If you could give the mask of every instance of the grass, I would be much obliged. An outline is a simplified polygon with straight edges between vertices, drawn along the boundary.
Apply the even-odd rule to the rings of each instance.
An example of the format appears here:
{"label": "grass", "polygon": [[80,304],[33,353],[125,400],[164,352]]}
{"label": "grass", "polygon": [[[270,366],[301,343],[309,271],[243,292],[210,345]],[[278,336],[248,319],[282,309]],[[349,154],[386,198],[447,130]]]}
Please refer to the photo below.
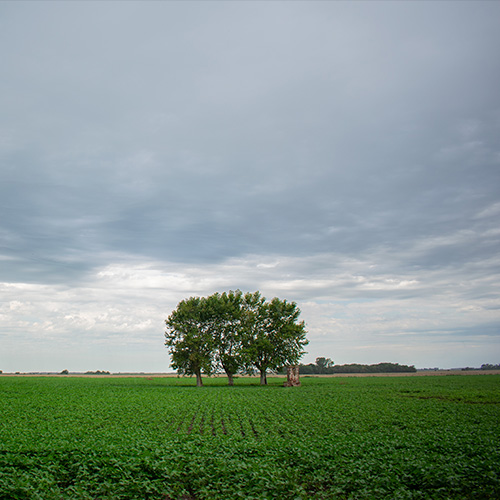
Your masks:
{"label": "grass", "polygon": [[260,387],[255,379],[236,379],[235,387],[227,387],[223,378],[206,379],[204,388],[196,388],[190,378],[116,378],[0,377],[0,500],[103,499],[299,499],[496,499],[500,497],[500,375],[473,376],[345,378],[303,377],[300,388],[282,388],[282,378],[269,378],[269,387]]}

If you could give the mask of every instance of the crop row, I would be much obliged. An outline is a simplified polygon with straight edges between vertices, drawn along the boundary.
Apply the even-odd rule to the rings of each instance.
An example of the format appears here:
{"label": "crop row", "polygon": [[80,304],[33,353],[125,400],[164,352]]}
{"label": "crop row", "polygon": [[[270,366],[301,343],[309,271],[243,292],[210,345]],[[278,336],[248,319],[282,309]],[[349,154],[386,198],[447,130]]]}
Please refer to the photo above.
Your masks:
{"label": "crop row", "polygon": [[207,411],[201,411],[193,414],[185,414],[171,420],[168,423],[167,431],[171,432],[174,431],[179,434],[185,434],[189,435],[193,433],[202,435],[209,434],[213,436],[220,435],[224,435],[239,436],[243,437],[252,436],[258,440],[259,436],[258,427],[251,418],[243,418],[227,413],[224,415],[218,415],[213,412]]}

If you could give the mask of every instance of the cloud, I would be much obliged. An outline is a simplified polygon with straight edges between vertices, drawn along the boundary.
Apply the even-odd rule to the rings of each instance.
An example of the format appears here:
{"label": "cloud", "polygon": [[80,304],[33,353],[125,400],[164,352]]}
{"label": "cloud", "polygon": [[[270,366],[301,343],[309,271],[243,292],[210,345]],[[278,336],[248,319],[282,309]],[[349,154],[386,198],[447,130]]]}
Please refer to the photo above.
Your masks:
{"label": "cloud", "polygon": [[[180,300],[190,295],[206,295],[219,291],[238,288],[247,291],[258,289],[269,298],[277,296],[297,301],[307,324],[311,343],[309,359],[328,351],[339,362],[371,362],[378,352],[395,352],[397,345],[414,346],[412,358],[405,347],[405,358],[391,357],[390,361],[426,364],[421,348],[429,342],[438,346],[440,352],[449,343],[456,344],[456,338],[469,344],[475,339],[480,346],[489,345],[498,336],[498,294],[495,281],[486,276],[470,280],[473,275],[467,268],[459,276],[455,270],[445,268],[418,274],[418,280],[411,274],[387,274],[384,262],[335,258],[328,254],[307,259],[274,255],[273,266],[262,266],[262,256],[228,260],[222,263],[181,266],[175,263],[131,261],[111,264],[95,270],[85,283],[72,287],[48,285],[3,285],[2,295],[18,297],[2,308],[3,332],[16,332],[14,337],[9,336],[4,345],[29,337],[35,343],[58,343],[76,349],[85,343],[87,354],[104,346],[111,351],[116,345],[134,347],[138,342],[154,362],[154,371],[164,371],[167,367],[166,355],[160,356],[163,321]],[[120,357],[111,356],[108,361],[112,369],[120,370]],[[361,350],[363,345],[377,345],[375,350]],[[83,362],[79,359],[78,366],[83,370]],[[481,346],[477,351],[487,355]]]}
{"label": "cloud", "polygon": [[[309,357],[340,345],[346,362],[363,354],[365,361],[378,362],[384,353],[406,353],[425,365],[430,331],[443,342],[437,350],[445,355],[453,334],[480,346],[467,364],[499,361],[487,358],[492,334],[478,341],[480,331],[495,332],[498,271],[498,213],[500,106],[498,95],[500,64],[488,54],[498,45],[498,4],[350,4],[315,2],[280,3],[166,3],[76,4],[4,4],[0,6],[1,53],[5,76],[0,84],[0,277],[5,315],[2,332],[16,361],[24,357],[27,329],[34,330],[47,355],[46,367],[64,357],[50,354],[49,344],[79,345],[83,356],[71,355],[76,367],[95,360],[147,370],[147,358],[160,370],[164,354],[140,353],[137,364],[125,346],[119,362],[110,353],[118,335],[126,347],[140,340],[156,349],[165,316],[183,297],[226,289],[256,290],[296,300],[302,306],[312,339]],[[25,365],[39,366],[34,352]],[[459,364],[458,346],[449,363]],[[109,345],[107,357],[96,346]]]}
{"label": "cloud", "polygon": [[487,207],[476,215],[476,218],[480,219],[483,218],[487,218],[498,215],[500,212],[500,202],[496,202]]}

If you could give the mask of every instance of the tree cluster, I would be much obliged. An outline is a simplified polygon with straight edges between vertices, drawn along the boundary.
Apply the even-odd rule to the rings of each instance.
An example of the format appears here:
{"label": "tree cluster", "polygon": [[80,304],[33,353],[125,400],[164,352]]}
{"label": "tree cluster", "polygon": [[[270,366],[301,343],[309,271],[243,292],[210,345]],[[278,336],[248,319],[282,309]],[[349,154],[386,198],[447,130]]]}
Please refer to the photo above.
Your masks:
{"label": "tree cluster", "polygon": [[410,372],[417,372],[415,366],[400,365],[396,363],[382,363],[371,365],[356,364],[334,365],[330,358],[316,358],[316,364],[311,363],[306,365],[300,365],[300,374],[325,374],[348,373],[387,373]]}
{"label": "tree cluster", "polygon": [[165,343],[171,357],[171,365],[180,374],[196,376],[198,386],[202,386],[202,373],[209,375],[223,370],[227,375],[229,385],[233,385],[233,378],[236,373],[259,371],[261,385],[267,384],[266,373],[270,370],[278,370],[285,365],[296,364],[304,353],[303,348],[308,343],[304,322],[298,320],[300,311],[296,303],[276,298],[268,301],[258,292],[244,294],[240,290],[221,293],[216,293],[207,297],[191,297],[180,302],[166,321]]}
{"label": "tree cluster", "polygon": [[492,365],[494,364],[482,364],[480,369],[483,370],[500,370],[500,364]]}

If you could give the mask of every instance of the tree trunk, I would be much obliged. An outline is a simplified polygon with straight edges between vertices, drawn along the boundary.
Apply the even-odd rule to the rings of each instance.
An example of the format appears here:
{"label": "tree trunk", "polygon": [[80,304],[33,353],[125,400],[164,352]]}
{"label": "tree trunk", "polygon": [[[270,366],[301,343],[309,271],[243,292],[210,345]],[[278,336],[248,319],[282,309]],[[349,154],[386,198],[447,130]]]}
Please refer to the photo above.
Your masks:
{"label": "tree trunk", "polygon": [[284,384],[285,387],[290,387],[299,386],[301,385],[300,381],[299,372],[299,366],[288,366],[287,369],[287,380]]}
{"label": "tree trunk", "polygon": [[203,385],[201,374],[201,371],[196,371],[196,383],[197,387],[202,387]]}
{"label": "tree trunk", "polygon": [[266,370],[264,369],[265,370],[260,370],[260,385],[267,385],[267,383]]}
{"label": "tree trunk", "polygon": [[233,386],[234,385],[233,374],[234,373],[228,372],[226,370],[226,372],[228,379],[228,384],[229,386]]}

